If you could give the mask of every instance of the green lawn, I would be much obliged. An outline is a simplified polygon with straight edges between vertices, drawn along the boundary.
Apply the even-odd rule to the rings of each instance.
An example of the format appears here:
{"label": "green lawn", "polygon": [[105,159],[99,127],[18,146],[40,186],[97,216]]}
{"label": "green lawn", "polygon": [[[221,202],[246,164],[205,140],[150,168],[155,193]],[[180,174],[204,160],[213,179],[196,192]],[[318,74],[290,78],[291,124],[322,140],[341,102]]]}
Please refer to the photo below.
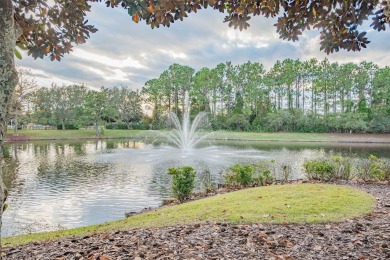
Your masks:
{"label": "green lawn", "polygon": [[278,185],[246,189],[186,203],[174,206],[167,207],[143,213],[130,218],[103,224],[68,230],[34,234],[3,238],[3,245],[7,246],[21,244],[33,241],[69,236],[80,236],[93,233],[114,230],[170,226],[177,224],[184,224],[209,221],[221,221],[231,223],[250,223],[259,222],[282,223],[324,223],[334,221],[340,221],[369,213],[375,206],[375,198],[364,192],[350,187],[325,184],[296,184],[292,185]]}
{"label": "green lawn", "polygon": [[[313,141],[326,142],[369,142],[390,143],[390,134],[343,134],[321,133],[283,133],[285,132],[271,133],[245,132],[215,131],[210,134],[209,138],[225,140],[270,141],[315,142]],[[48,139],[60,140],[63,139],[75,139],[96,138],[95,130],[87,130],[84,129],[80,130],[20,130],[18,134],[26,136],[31,140]],[[102,135],[98,138],[118,138],[151,137],[157,137],[161,136],[161,131],[155,130],[110,130],[106,129]],[[11,129],[8,133],[12,134]]]}
{"label": "green lawn", "polygon": [[[18,134],[27,136],[31,139],[73,139],[92,138],[96,138],[95,130],[88,130],[83,129],[79,130],[20,130]],[[156,131],[132,130],[112,130],[106,129],[101,137],[102,138],[119,138],[136,137],[138,136],[143,137],[147,137],[152,135],[156,135]]]}
{"label": "green lawn", "polygon": [[[209,136],[210,138],[223,139],[232,139],[255,140],[291,140],[304,141],[302,140],[311,141],[328,141],[332,140],[328,135],[316,133],[267,133],[245,132],[234,132],[223,131],[219,132],[215,132]],[[27,136],[31,139],[73,139],[92,138],[96,138],[95,130],[87,130],[81,129],[83,130],[20,130],[18,134]],[[101,137],[102,138],[114,138],[145,137],[153,137],[159,135],[159,131],[147,130],[110,130],[106,129]]]}
{"label": "green lawn", "polygon": [[275,133],[268,133],[246,132],[217,132],[211,136],[215,138],[228,139],[233,139],[256,140],[288,140],[295,141],[293,140],[318,141],[331,141],[331,138],[327,134],[315,133],[285,133],[281,132]]}

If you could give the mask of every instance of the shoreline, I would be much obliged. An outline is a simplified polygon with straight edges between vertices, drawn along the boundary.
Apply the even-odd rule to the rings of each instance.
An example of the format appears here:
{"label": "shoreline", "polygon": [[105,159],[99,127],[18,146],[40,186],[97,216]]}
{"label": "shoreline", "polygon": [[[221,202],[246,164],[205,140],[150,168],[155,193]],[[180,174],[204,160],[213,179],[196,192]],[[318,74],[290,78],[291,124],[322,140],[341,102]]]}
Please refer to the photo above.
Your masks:
{"label": "shoreline", "polygon": [[[345,134],[336,134],[339,135],[344,135],[341,137],[349,137],[351,140],[336,140],[339,138],[334,138],[334,140],[321,140],[289,139],[275,138],[277,139],[245,138],[220,137],[212,138],[206,138],[203,140],[208,140],[240,142],[276,142],[283,143],[281,142],[292,143],[323,143],[346,144],[390,144],[390,134],[380,134],[389,137],[388,141],[379,139],[369,140],[370,139],[359,140],[353,139],[360,136],[360,134]],[[126,140],[139,139],[160,139],[163,137],[153,136],[110,136],[88,137],[78,137],[74,138],[66,137],[57,137],[35,138],[31,138],[28,136],[23,134],[16,136],[10,135],[12,134],[7,134],[4,143],[21,143],[37,141],[75,141],[98,140],[118,140],[122,139]],[[372,134],[372,137],[378,137],[378,134]],[[324,133],[324,136],[329,135],[333,135],[330,133]],[[364,134],[365,137],[369,134]],[[250,133],[256,133],[254,132],[247,132]],[[242,132],[245,134],[246,132]],[[261,133],[257,133],[260,135]]]}

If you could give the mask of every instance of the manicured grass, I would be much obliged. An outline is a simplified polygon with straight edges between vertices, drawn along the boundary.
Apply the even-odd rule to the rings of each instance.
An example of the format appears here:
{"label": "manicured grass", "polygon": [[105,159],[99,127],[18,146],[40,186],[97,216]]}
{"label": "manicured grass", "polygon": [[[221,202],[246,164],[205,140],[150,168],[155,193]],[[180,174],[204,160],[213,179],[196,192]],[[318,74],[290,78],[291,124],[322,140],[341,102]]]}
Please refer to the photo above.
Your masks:
{"label": "manicured grass", "polygon": [[[208,138],[225,140],[270,141],[282,141],[311,142],[315,141],[324,142],[380,142],[390,142],[390,134],[384,134],[379,135],[369,134],[364,135],[354,134],[342,134],[320,133],[269,133],[247,132],[216,131],[211,133]],[[82,130],[21,130],[18,134],[26,136],[31,140],[44,139],[52,139],[56,140],[67,139],[75,139],[96,138],[95,134],[95,130],[89,129],[91,130],[80,129]],[[98,138],[123,138],[146,137],[157,137],[162,136],[161,131],[153,130],[110,130],[106,129],[103,134]],[[10,129],[9,134],[13,133]]]}
{"label": "manicured grass", "polygon": [[[331,139],[325,134],[313,133],[267,133],[245,132],[240,132],[218,131],[211,134],[209,138],[226,139],[233,139],[256,140],[310,140],[327,141]],[[28,136],[31,139],[72,139],[91,138],[95,138],[95,130],[89,130],[82,129],[78,130],[20,130],[19,134]],[[149,130],[112,130],[106,129],[100,137],[103,138],[138,137],[151,137],[159,135],[159,131]]]}
{"label": "manicured grass", "polygon": [[[78,130],[20,130],[18,134],[27,136],[31,139],[73,139],[92,138],[96,138],[95,130],[89,130],[82,129]],[[104,134],[99,137],[104,138],[117,138],[136,137],[138,136],[143,137],[147,137],[152,136],[157,134],[153,131],[135,130],[113,130],[105,129]]]}
{"label": "manicured grass", "polygon": [[61,231],[34,234],[3,238],[3,244],[7,246],[28,243],[26,242],[70,236],[81,236],[98,232],[105,232],[111,230],[118,230],[170,226],[178,224],[184,224],[209,221],[220,221],[232,223],[248,223],[259,222],[282,223],[324,223],[334,221],[340,221],[369,213],[376,206],[374,197],[362,191],[350,187],[324,184],[295,184],[293,185],[279,185],[246,189],[234,192],[223,194],[208,198],[146,212],[127,219],[86,227]]}
{"label": "manicured grass", "polygon": [[217,132],[212,135],[213,138],[228,139],[233,139],[256,140],[293,140],[298,140],[319,141],[331,141],[332,139],[327,134],[315,133],[268,133],[246,132],[225,132]]}

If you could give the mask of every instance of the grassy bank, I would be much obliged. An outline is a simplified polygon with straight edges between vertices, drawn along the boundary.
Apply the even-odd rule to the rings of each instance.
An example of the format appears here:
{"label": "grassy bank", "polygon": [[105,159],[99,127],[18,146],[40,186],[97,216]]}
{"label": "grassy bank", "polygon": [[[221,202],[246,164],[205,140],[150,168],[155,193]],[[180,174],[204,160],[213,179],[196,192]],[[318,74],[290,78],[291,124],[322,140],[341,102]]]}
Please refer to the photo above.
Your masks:
{"label": "grassy bank", "polygon": [[[50,139],[76,139],[97,138],[94,130],[89,130],[81,129],[79,130],[20,130],[18,134],[26,136],[31,140]],[[145,137],[157,135],[157,133],[153,131],[135,130],[112,130],[106,129],[100,138],[125,138],[141,136],[141,137]]]}
{"label": "grassy bank", "polygon": [[10,237],[3,238],[3,245],[8,246],[27,243],[28,242],[70,236],[81,236],[93,233],[127,229],[158,227],[209,221],[222,221],[232,223],[251,223],[256,222],[287,223],[320,223],[338,221],[368,213],[375,207],[375,198],[364,192],[350,187],[324,184],[295,184],[293,185],[280,185],[252,188],[215,196],[174,206],[154,210],[137,215],[127,219],[91,226],[67,230]]}
{"label": "grassy bank", "polygon": [[331,137],[326,134],[316,133],[285,133],[281,132],[275,133],[268,133],[246,132],[216,132],[213,136],[214,138],[227,139],[232,139],[255,140],[259,140],[268,141],[272,140],[291,141],[297,140],[304,141],[332,141]]}
{"label": "grassy bank", "polygon": [[[320,133],[268,133],[246,132],[236,132],[222,131],[220,132],[215,132],[210,135],[210,138],[226,140],[241,140],[264,141],[281,141],[312,142],[316,141],[323,142],[334,142],[377,143],[390,143],[390,134],[380,134],[376,135],[372,134],[342,134]],[[87,130],[83,129],[81,130],[23,130],[19,131],[20,135],[25,137],[30,140],[39,140],[46,139],[50,140],[73,139],[96,139],[95,130]],[[152,130],[110,130],[106,129],[103,134],[98,138],[125,138],[148,137],[156,137],[160,135],[160,131]],[[12,139],[11,129],[7,138]]]}

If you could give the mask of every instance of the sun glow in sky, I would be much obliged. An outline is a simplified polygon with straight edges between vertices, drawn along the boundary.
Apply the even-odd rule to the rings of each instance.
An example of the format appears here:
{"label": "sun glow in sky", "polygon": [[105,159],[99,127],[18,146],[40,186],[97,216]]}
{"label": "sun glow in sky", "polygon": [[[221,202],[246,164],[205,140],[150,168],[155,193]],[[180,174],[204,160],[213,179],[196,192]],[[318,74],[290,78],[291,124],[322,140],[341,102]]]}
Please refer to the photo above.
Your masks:
{"label": "sun glow in sky", "polygon": [[303,34],[298,42],[292,42],[281,40],[274,27],[275,19],[260,17],[254,17],[249,21],[250,27],[242,32],[230,28],[223,21],[225,15],[213,10],[201,10],[195,14],[191,14],[182,21],[177,21],[168,28],[160,28],[152,29],[143,22],[135,24],[125,10],[118,8],[114,9],[105,7],[104,3],[93,3],[91,12],[87,16],[89,23],[94,25],[100,30],[89,38],[86,44],[75,46],[72,53],[67,55],[59,62],[52,62],[47,58],[40,60],[35,60],[24,53],[23,60],[16,62],[19,67],[31,69],[39,85],[44,86],[50,86],[53,82],[59,84],[84,84],[89,87],[98,89],[102,86],[109,87],[117,85],[124,85],[134,89],[140,89],[147,80],[157,77],[173,63],[177,63],[190,66],[197,70],[203,67],[214,67],[220,63],[230,61],[234,64],[241,64],[248,61],[262,63],[267,70],[278,60],[283,60],[288,58],[304,60],[314,58],[321,60],[325,57],[329,58],[331,62],[359,62],[365,60],[373,62],[382,67],[390,65],[390,61],[387,54],[390,50],[390,45],[384,40],[390,37],[389,31],[381,32],[369,30],[367,35],[371,42],[368,47],[360,52],[353,52],[341,51],[335,54],[327,55],[319,50],[319,33],[316,29]]}

